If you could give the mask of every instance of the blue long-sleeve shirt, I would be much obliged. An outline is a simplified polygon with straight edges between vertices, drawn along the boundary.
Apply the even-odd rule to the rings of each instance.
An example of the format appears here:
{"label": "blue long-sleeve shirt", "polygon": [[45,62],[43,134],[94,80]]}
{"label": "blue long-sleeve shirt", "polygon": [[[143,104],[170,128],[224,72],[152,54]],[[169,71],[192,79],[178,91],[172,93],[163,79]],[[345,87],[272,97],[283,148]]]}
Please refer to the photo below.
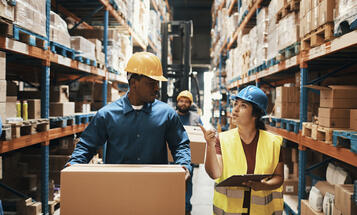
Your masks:
{"label": "blue long-sleeve shirt", "polygon": [[107,143],[106,159],[105,163],[114,164],[168,164],[167,149],[167,142],[173,157],[175,164],[185,165],[190,171],[191,155],[188,136],[176,112],[167,104],[157,100],[151,104],[145,104],[140,111],[134,110],[130,103],[127,95],[99,110],[81,136],[79,141],[69,161],[70,164],[81,163],[88,163],[99,147]]}

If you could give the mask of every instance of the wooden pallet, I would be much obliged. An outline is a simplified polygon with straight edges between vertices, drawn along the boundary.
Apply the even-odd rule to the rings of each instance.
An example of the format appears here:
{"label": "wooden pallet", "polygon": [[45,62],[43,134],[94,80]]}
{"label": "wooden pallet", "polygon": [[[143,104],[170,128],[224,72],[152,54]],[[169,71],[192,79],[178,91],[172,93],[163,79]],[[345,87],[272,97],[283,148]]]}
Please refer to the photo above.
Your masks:
{"label": "wooden pallet", "polygon": [[276,23],[280,22],[279,21],[290,13],[299,11],[300,7],[300,0],[293,0],[288,3],[285,3],[284,7],[277,12],[276,17]]}
{"label": "wooden pallet", "polygon": [[48,43],[46,38],[35,33],[33,33],[18,26],[14,24],[13,27],[13,37],[14,39],[25,43],[31,46],[33,46],[47,50],[48,48]]}
{"label": "wooden pallet", "polygon": [[99,62],[97,60],[97,68],[103,70],[105,69],[105,63]]}
{"label": "wooden pallet", "polygon": [[324,43],[333,39],[334,38],[334,34],[333,32],[334,30],[333,23],[328,23],[322,26],[321,26],[312,32],[311,32],[305,36],[301,43],[301,50],[306,51],[304,50],[309,50],[309,49],[320,45]]}
{"label": "wooden pallet", "polygon": [[317,126],[316,137],[315,141],[316,140],[327,143],[328,144],[332,144],[333,134],[333,130],[334,132],[335,128],[328,128],[320,126]]}
{"label": "wooden pallet", "polygon": [[297,42],[293,44],[281,50],[280,50],[278,55],[277,60],[282,61],[283,61],[290,58],[295,56],[299,54],[300,52],[300,42]]}
{"label": "wooden pallet", "polygon": [[52,41],[50,43],[50,49],[53,53],[61,55],[65,57],[72,58],[70,59],[74,60],[77,53],[78,52],[74,50],[65,46]]}
{"label": "wooden pallet", "polygon": [[[4,125],[9,125],[7,126],[11,127],[11,139],[18,138],[22,136],[31,135],[36,133],[43,132],[49,130],[49,121],[46,119],[31,119],[33,120],[29,120],[21,122],[11,122]],[[4,139],[6,139],[9,140],[8,135],[5,135],[8,137]]]}
{"label": "wooden pallet", "polygon": [[2,127],[2,133],[0,135],[0,140],[3,141],[7,141],[12,139],[12,132],[11,125],[9,124],[3,124]]}
{"label": "wooden pallet", "polygon": [[59,203],[61,202],[57,201],[49,201],[48,204],[49,208],[47,209],[49,209],[49,213],[50,215],[54,215],[55,211],[55,210],[59,208]]}
{"label": "wooden pallet", "polygon": [[75,117],[73,116],[64,116],[62,117],[50,117],[50,128],[63,128],[69,126],[74,125],[75,121]]}
{"label": "wooden pallet", "polygon": [[340,148],[347,148],[351,150],[352,152],[357,153],[357,131],[347,130],[335,130],[333,133],[333,145]]}
{"label": "wooden pallet", "polygon": [[13,37],[13,26],[11,22],[11,21],[8,20],[1,17],[0,18],[0,35],[5,36]]}
{"label": "wooden pallet", "polygon": [[337,129],[335,128],[329,128],[321,126],[318,125],[310,122],[304,122],[303,124],[302,135],[318,141],[324,142],[327,144],[332,144],[333,140],[333,131]]}

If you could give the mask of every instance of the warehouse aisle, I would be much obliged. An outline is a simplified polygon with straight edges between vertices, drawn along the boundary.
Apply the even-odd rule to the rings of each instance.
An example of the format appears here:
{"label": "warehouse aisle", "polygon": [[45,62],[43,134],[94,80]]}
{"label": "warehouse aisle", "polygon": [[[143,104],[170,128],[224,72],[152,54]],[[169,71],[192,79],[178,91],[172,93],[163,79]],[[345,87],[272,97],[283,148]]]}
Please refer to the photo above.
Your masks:
{"label": "warehouse aisle", "polygon": [[205,215],[212,214],[213,195],[214,183],[214,182],[207,174],[204,167],[204,164],[200,164],[200,166],[199,167],[194,169],[193,184],[193,194],[191,199],[192,207],[192,215]]}

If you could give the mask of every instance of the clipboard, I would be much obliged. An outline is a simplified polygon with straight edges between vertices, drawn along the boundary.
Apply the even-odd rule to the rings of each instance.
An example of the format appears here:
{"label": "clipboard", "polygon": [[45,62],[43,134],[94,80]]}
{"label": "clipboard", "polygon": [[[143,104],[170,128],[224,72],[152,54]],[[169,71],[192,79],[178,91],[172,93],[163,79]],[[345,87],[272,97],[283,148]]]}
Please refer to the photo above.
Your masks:
{"label": "clipboard", "polygon": [[231,176],[225,180],[216,185],[218,187],[238,186],[245,186],[241,184],[244,182],[251,181],[260,181],[265,178],[271,177],[274,175],[270,174],[247,174],[245,175],[235,175]]}

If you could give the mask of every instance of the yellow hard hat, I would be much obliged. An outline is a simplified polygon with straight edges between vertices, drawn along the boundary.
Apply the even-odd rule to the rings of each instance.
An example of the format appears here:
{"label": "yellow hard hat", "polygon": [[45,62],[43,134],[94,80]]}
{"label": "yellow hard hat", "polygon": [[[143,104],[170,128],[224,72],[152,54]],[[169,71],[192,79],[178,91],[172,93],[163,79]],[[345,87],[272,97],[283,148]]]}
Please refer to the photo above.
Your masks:
{"label": "yellow hard hat", "polygon": [[187,90],[180,92],[178,96],[177,97],[177,102],[181,97],[185,97],[188,98],[191,102],[192,104],[193,100],[193,97],[191,93]]}
{"label": "yellow hard hat", "polygon": [[148,52],[137,52],[130,58],[125,69],[128,72],[146,76],[152,79],[159,81],[167,81],[167,80],[163,75],[162,66],[159,58],[153,54]]}

